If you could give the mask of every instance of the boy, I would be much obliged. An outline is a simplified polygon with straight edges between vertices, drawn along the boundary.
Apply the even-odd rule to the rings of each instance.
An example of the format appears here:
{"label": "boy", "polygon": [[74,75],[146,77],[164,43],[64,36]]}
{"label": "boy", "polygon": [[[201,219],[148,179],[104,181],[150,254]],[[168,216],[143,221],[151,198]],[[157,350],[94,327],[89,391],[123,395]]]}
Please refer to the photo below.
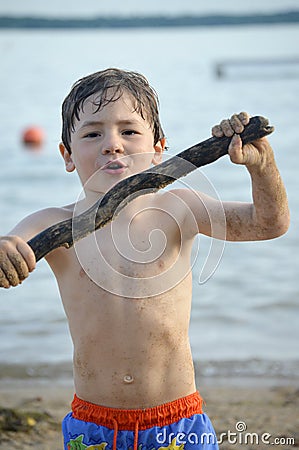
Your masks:
{"label": "boy", "polygon": [[[193,240],[197,233],[203,234],[235,241],[270,239],[285,233],[290,222],[286,194],[268,140],[264,138],[243,147],[239,136],[250,119],[246,113],[241,113],[213,128],[213,136],[232,136],[229,152],[232,162],[246,165],[252,180],[253,203],[220,202],[203,194],[184,189],[174,189],[160,193],[145,194],[133,200],[111,223],[80,241],[72,249],[58,248],[45,257],[56,276],[74,345],[74,371],[75,393],[71,412],[63,421],[65,449],[186,449],[217,449],[217,440],[209,419],[202,410],[202,401],[196,389],[188,333],[191,299],[191,282],[190,257]],[[0,241],[0,285],[6,288],[20,284],[35,267],[35,256],[26,241],[47,227],[83,211],[92,205],[120,180],[160,163],[165,145],[165,137],[159,120],[157,96],[142,75],[117,69],[107,69],[79,80],[64,101],[62,109],[63,126],[60,150],[68,173],[77,170],[84,190],[84,198],[73,205],[39,211],[26,218]]]}

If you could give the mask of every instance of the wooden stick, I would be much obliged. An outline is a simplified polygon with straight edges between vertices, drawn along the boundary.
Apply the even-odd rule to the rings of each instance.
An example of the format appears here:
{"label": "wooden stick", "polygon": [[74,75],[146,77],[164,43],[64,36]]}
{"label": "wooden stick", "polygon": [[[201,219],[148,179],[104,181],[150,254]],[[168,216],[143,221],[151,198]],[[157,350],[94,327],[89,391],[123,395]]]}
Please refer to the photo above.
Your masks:
{"label": "wooden stick", "polygon": [[[33,250],[38,261],[51,251],[62,246],[69,248],[77,241],[85,237],[114,219],[119,212],[130,202],[135,198],[141,195],[155,192],[191,172],[197,168],[213,162],[228,153],[228,149],[231,138],[226,137],[218,138],[213,137],[191,147],[162,163],[145,171],[122,180],[105,194],[103,198],[82,214],[53,225],[32,238],[28,243]],[[251,142],[268,135],[274,131],[274,127],[269,126],[267,118],[256,116],[251,118],[249,123],[245,128],[241,136],[243,144]]]}

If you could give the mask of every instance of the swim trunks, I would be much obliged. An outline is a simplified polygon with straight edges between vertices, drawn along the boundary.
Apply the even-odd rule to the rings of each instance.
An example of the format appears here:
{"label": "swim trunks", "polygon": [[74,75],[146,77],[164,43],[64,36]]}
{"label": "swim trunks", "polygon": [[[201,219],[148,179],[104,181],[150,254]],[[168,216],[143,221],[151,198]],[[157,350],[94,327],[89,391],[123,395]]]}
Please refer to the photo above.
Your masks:
{"label": "swim trunks", "polygon": [[65,417],[62,424],[65,450],[168,450],[218,450],[217,438],[209,418],[202,410],[202,399],[197,391],[195,393],[169,403],[146,409],[130,409],[126,410],[99,406],[80,399],[75,395],[72,404],[72,412]]}

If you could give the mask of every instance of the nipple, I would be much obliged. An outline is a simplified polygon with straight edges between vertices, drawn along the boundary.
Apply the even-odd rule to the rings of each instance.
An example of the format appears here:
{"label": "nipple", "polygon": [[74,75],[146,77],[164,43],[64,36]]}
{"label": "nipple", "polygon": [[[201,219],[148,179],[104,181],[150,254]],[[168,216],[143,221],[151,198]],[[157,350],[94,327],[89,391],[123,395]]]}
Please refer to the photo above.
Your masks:
{"label": "nipple", "polygon": [[129,384],[133,382],[134,380],[134,378],[130,375],[125,375],[123,380],[124,380],[125,383]]}

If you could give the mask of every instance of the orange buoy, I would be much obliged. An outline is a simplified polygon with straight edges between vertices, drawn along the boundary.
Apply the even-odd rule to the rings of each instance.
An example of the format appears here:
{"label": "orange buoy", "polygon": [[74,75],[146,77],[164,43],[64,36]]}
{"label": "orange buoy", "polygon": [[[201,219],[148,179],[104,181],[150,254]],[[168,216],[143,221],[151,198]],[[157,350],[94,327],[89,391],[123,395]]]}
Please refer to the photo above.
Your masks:
{"label": "orange buoy", "polygon": [[29,147],[33,147],[36,148],[41,147],[44,141],[45,135],[44,130],[39,127],[33,126],[26,129],[25,129],[22,136],[22,140],[25,145]]}

